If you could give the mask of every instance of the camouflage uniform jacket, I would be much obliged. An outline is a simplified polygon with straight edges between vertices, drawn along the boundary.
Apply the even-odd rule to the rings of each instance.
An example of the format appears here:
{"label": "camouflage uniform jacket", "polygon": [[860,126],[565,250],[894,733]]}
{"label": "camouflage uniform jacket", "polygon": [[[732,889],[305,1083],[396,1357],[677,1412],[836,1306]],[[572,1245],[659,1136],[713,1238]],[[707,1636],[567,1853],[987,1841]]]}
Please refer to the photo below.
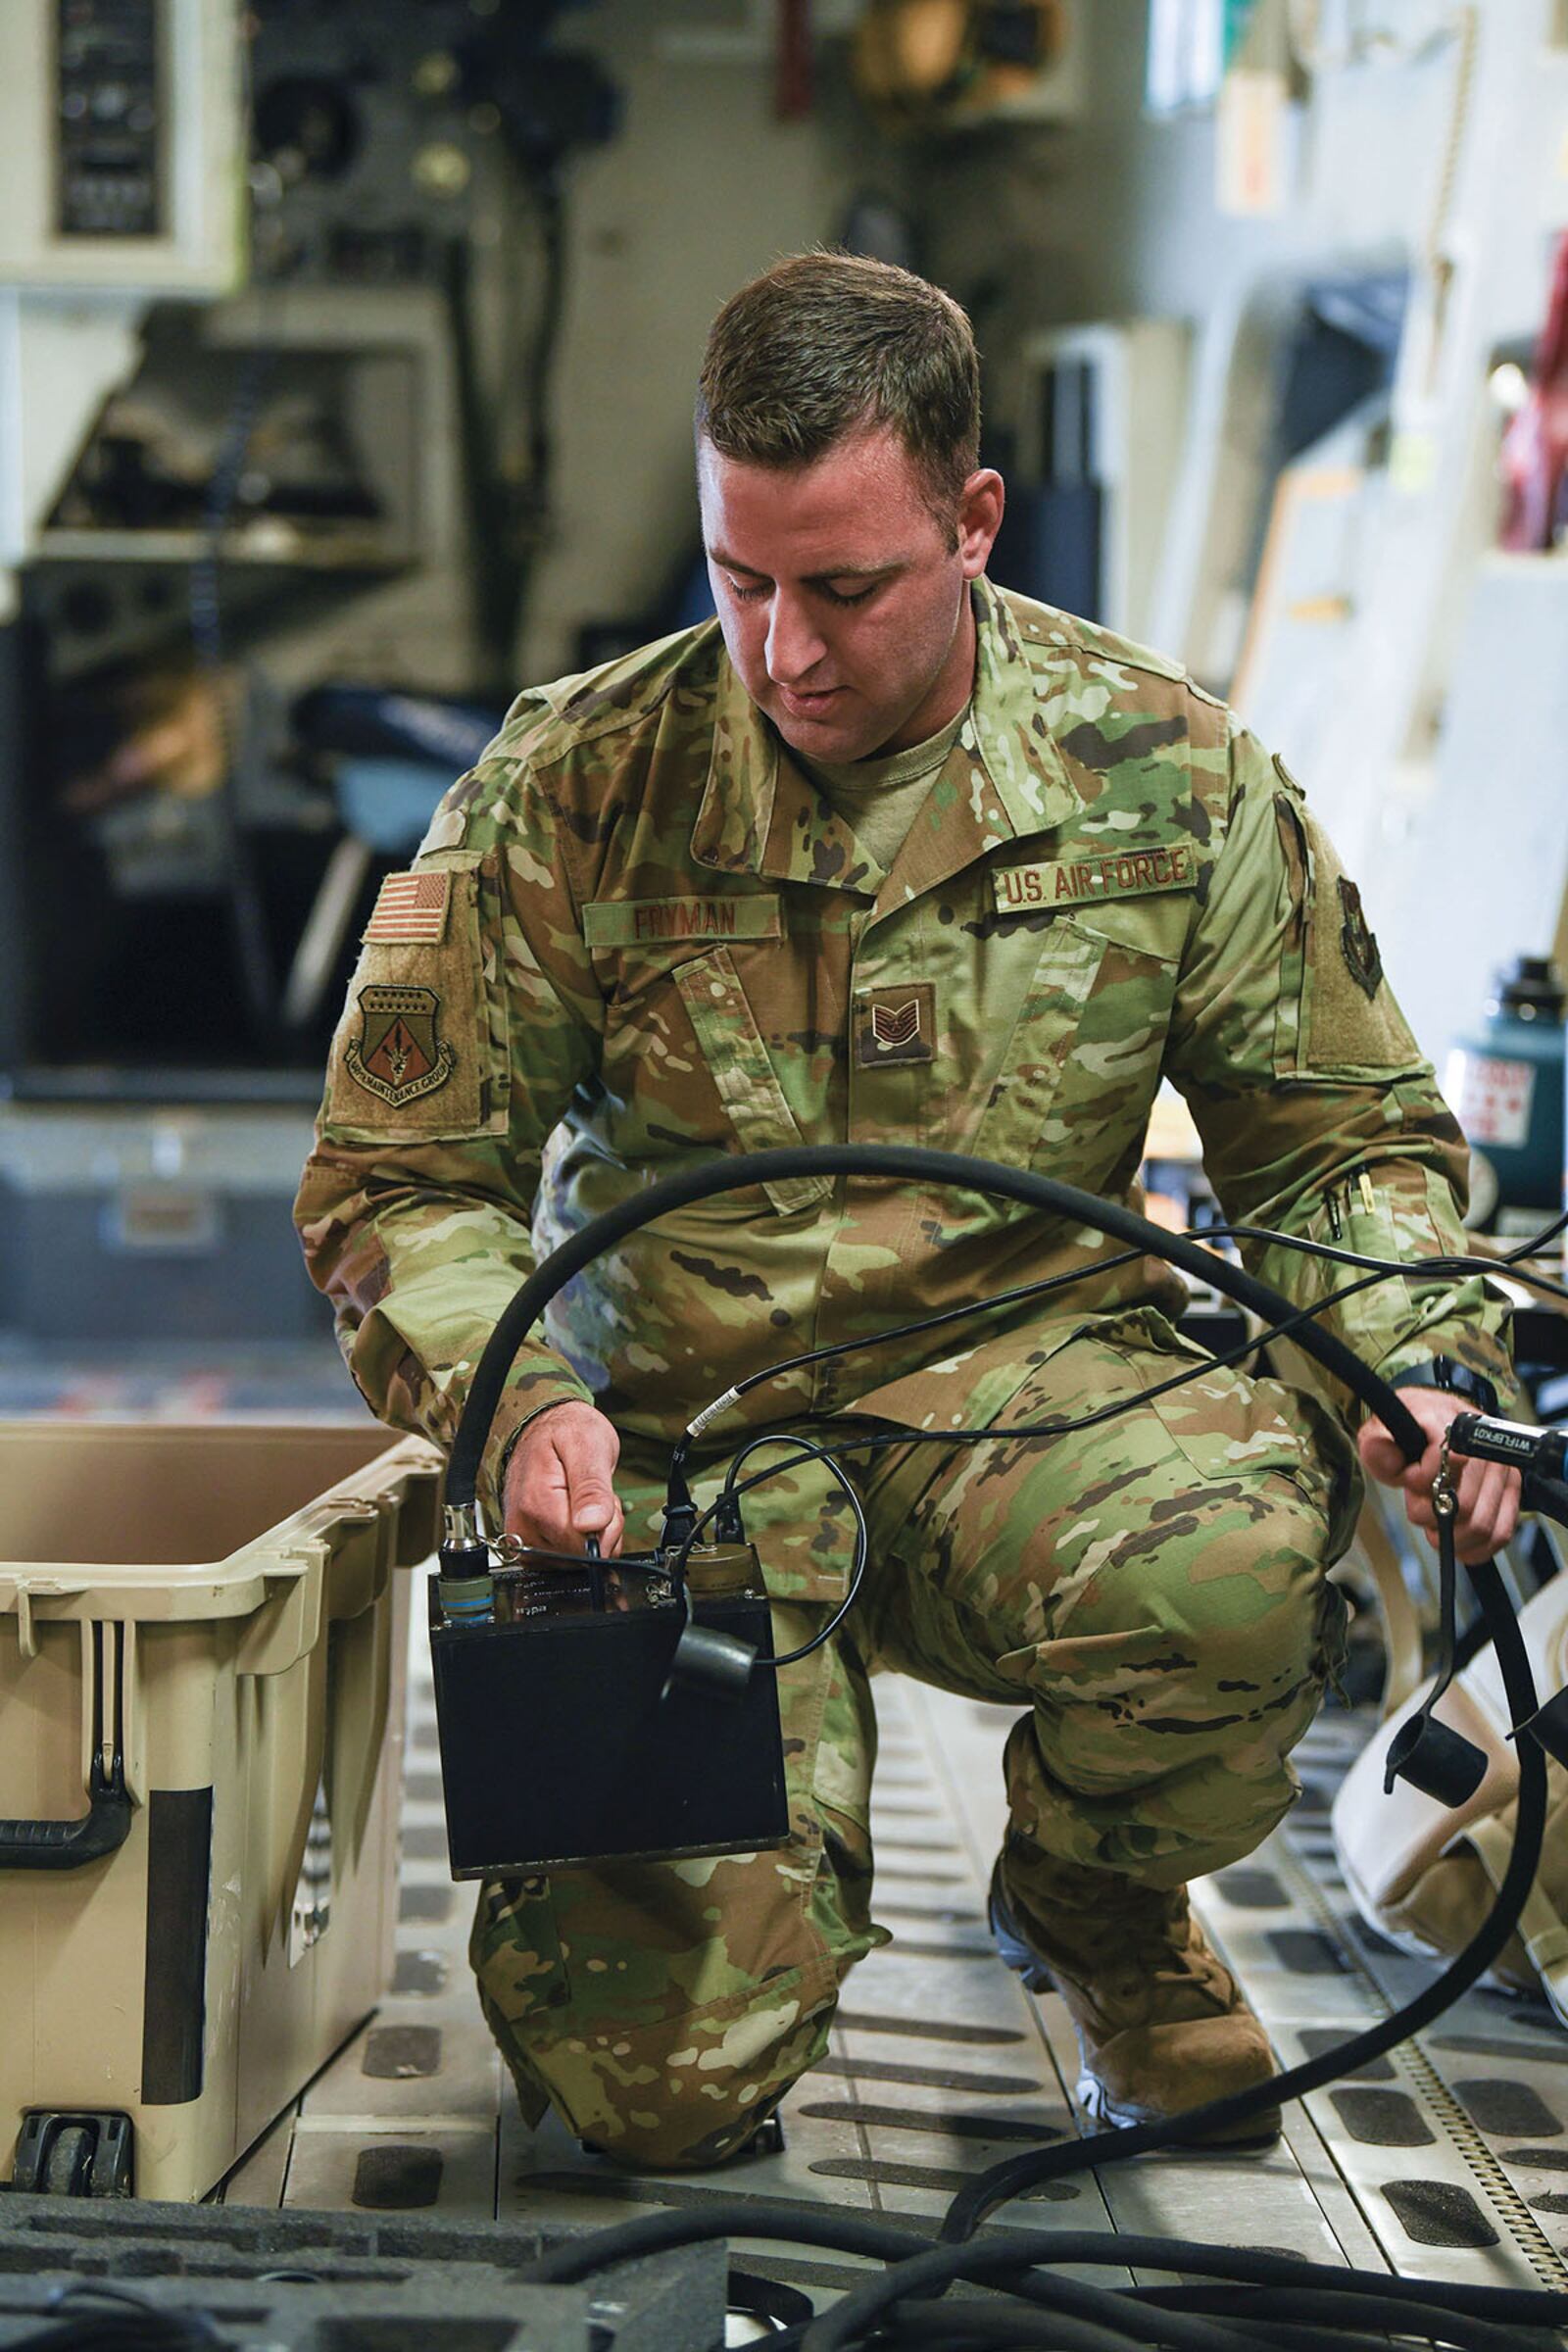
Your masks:
{"label": "camouflage uniform jacket", "polygon": [[[973,708],[891,872],[880,871],[749,703],[712,623],[519,698],[486,757],[446,796],[409,876],[384,886],[334,1045],[320,1124],[296,1209],[315,1281],[333,1297],[352,1372],[377,1414],[449,1443],[473,1365],[504,1304],[543,1250],[654,1177],[725,1152],[808,1142],[916,1143],[1033,1168],[1134,1206],[1146,1123],[1162,1074],[1194,1110],[1210,1175],[1230,1218],[1395,1256],[1460,1249],[1464,1146],[1388,989],[1358,899],[1287,771],[1173,664],[1055,612],[981,583]],[[738,1378],[825,1344],[858,1338],[1110,1255],[1096,1236],[976,1194],[813,1177],[722,1195],[639,1231],[574,1280],[514,1367],[488,1459],[545,1403],[589,1396],[622,1427],[670,1436]],[[1179,1312],[1181,1286],[1147,1260],[1097,1273],[1061,1293],[763,1383],[723,1426],[857,1407],[915,1428],[988,1422],[1049,1348],[1094,1314],[1152,1300]],[[1474,1282],[1366,1290],[1331,1321],[1386,1374],[1445,1349],[1506,1378],[1500,1309]],[[1345,1273],[1268,1245],[1247,1251],[1256,1271],[1301,1301]]]}

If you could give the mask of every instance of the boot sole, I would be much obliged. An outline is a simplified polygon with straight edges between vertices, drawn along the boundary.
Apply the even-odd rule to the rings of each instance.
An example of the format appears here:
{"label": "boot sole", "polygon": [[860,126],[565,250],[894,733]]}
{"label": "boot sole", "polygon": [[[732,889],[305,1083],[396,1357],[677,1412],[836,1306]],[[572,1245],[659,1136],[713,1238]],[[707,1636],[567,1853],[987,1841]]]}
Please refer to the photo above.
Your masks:
{"label": "boot sole", "polygon": [[[1177,2136],[1171,2144],[1195,2151],[1240,2151],[1267,2149],[1278,2141],[1282,2128],[1281,2110],[1267,2109],[1227,2131]],[[1110,2128],[1127,2129],[1145,2126],[1162,2127],[1174,2120],[1169,2114],[1113,2101],[1097,2077],[1087,2074],[1080,2077],[1076,2094],[1080,2105],[1093,2122]]]}

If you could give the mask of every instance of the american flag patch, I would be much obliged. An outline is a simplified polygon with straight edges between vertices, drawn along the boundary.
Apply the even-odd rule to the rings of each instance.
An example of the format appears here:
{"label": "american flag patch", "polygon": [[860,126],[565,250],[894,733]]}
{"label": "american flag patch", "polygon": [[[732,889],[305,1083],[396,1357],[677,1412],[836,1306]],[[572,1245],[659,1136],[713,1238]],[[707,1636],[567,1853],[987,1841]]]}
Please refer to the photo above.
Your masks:
{"label": "american flag patch", "polygon": [[451,874],[441,870],[425,870],[388,875],[382,883],[371,918],[362,937],[367,944],[439,944],[444,932],[450,893]]}

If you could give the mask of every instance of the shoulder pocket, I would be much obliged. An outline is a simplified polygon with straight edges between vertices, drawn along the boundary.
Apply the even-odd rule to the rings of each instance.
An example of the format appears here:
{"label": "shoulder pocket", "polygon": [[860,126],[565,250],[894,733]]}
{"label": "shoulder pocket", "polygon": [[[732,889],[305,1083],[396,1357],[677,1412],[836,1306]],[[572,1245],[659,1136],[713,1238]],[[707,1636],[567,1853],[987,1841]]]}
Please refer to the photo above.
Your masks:
{"label": "shoulder pocket", "polygon": [[446,854],[422,863],[410,874],[388,877],[368,931],[330,1054],[325,1118],[330,1131],[349,1141],[457,1140],[506,1132],[509,1112],[509,1047],[502,979],[501,899],[496,853]]}
{"label": "shoulder pocket", "polygon": [[1381,958],[1355,885],[1345,875],[1331,841],[1294,790],[1275,795],[1275,810],[1293,906],[1282,963],[1275,1035],[1275,1068],[1278,1075],[1374,1077],[1421,1069],[1425,1061],[1384,976]]}

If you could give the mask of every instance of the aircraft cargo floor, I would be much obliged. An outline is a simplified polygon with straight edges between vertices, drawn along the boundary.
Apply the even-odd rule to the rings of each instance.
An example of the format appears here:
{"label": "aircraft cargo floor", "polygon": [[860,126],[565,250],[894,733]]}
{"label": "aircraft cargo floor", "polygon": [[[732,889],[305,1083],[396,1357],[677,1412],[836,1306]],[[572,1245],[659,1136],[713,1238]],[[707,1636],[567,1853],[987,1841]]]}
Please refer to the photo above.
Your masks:
{"label": "aircraft cargo floor", "polygon": [[[1048,2132],[1074,2130],[1075,2044],[1058,1997],[1032,1998],[994,1954],[983,1922],[984,1888],[1004,1817],[999,1753],[1009,1715],[895,1680],[878,1685],[883,1738],[873,1809],[878,1864],[876,1913],[896,1937],[851,1977],[828,2058],[785,2102],[786,2150],[705,2176],[634,2179],[584,2153],[555,2122],[526,2131],[474,1998],[465,1948],[474,1894],[448,1877],[428,1655],[415,1637],[397,1982],[385,2003],[228,2180],[228,2204],[492,2217],[543,2230],[594,2228],[662,2205],[742,2196],[764,2218],[769,2201],[819,2201],[931,2230],[961,2181]],[[1543,2007],[1483,1988],[1388,2060],[1287,2110],[1284,2140],[1269,2153],[1146,2158],[1053,2185],[1000,2212],[991,2227],[1142,2232],[1289,2251],[1317,2260],[1473,2283],[1568,2286],[1568,2037]],[[1197,1899],[1210,1933],[1238,1971],[1287,2064],[1374,2022],[1430,1977],[1355,1920],[1335,1868],[1326,1805],[1366,1726],[1331,1709],[1297,1752],[1306,1794],[1285,1827],[1247,1863],[1200,1884]],[[857,2264],[755,2241],[747,2243],[747,2266],[827,2298],[854,2280]]]}

